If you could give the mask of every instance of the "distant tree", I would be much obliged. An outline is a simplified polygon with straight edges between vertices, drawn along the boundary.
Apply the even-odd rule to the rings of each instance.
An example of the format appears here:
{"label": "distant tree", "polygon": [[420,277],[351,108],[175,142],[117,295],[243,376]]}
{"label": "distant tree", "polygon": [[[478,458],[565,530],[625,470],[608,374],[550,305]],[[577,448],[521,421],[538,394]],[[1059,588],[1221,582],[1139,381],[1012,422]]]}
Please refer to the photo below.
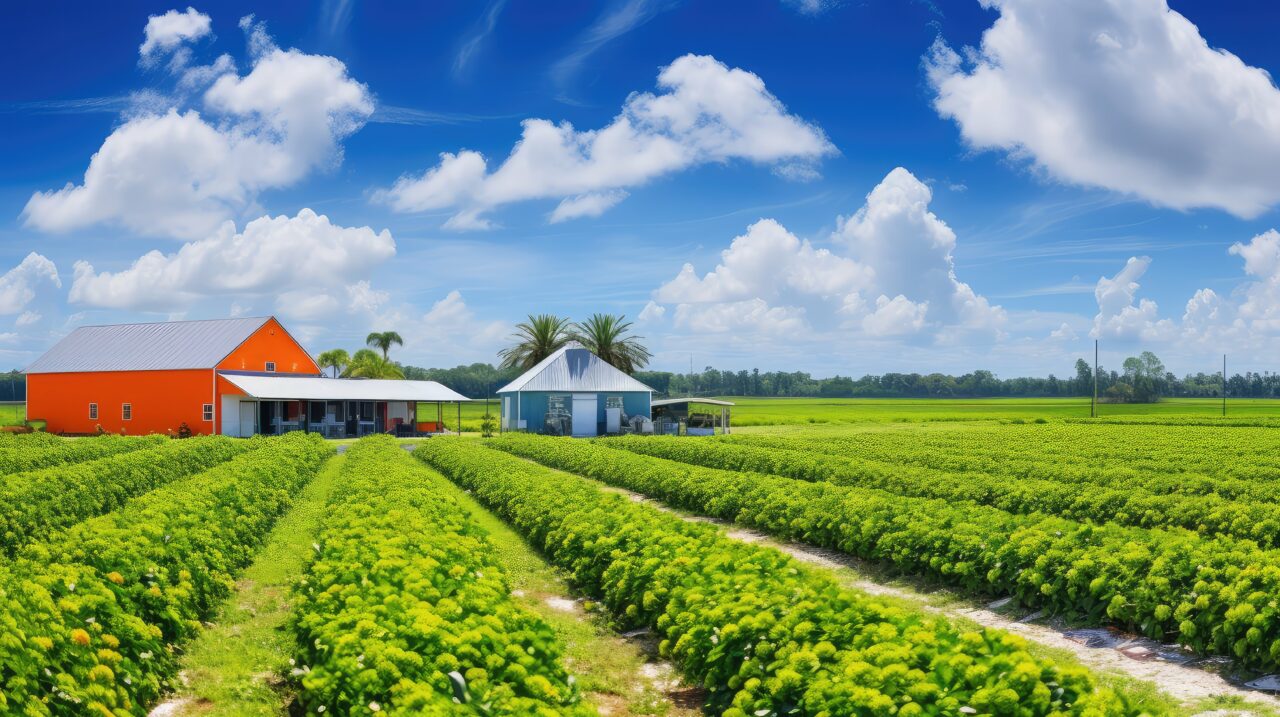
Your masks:
{"label": "distant tree", "polygon": [[404,379],[404,373],[400,366],[370,349],[361,349],[354,354],[343,375],[352,378],[385,379]]}
{"label": "distant tree", "polygon": [[369,334],[366,339],[366,345],[372,347],[380,349],[384,360],[389,360],[389,351],[392,345],[398,345],[403,346],[403,339],[396,331],[386,331],[384,332],[374,332]]}
{"label": "distant tree", "polygon": [[345,367],[350,363],[351,359],[347,351],[343,349],[333,349],[321,353],[318,358],[317,363],[322,368],[328,368],[332,369],[334,378],[347,368]]}
{"label": "distant tree", "polygon": [[571,339],[569,320],[552,314],[528,315],[528,321],[516,324],[516,332],[512,336],[515,344],[499,352],[502,368],[529,369],[561,348]]}
{"label": "distant tree", "polygon": [[1078,358],[1075,364],[1076,376],[1075,381],[1076,385],[1075,390],[1077,395],[1091,395],[1093,388],[1093,368],[1082,358]]}
{"label": "distant tree", "polygon": [[571,332],[574,338],[604,361],[629,374],[645,366],[653,355],[639,342],[643,337],[630,335],[631,322],[626,321],[625,316],[596,313],[583,322],[574,324]]}

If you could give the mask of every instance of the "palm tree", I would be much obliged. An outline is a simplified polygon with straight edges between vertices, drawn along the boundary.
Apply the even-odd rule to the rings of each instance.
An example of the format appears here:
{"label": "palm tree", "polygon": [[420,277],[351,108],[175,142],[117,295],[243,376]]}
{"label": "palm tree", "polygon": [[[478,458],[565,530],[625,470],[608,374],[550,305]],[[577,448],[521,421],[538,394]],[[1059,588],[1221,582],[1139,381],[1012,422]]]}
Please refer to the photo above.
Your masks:
{"label": "palm tree", "polygon": [[319,356],[317,362],[321,368],[332,368],[334,378],[350,363],[351,359],[347,351],[343,349],[335,349],[323,352]]}
{"label": "palm tree", "polygon": [[629,374],[644,367],[653,355],[639,342],[643,337],[627,335],[633,323],[624,320],[626,316],[596,313],[584,322],[575,323],[572,328],[572,336],[604,361]]}
{"label": "palm tree", "polygon": [[564,346],[571,338],[569,331],[570,323],[568,319],[549,314],[528,315],[528,321],[516,325],[516,331],[512,337],[515,344],[499,352],[502,368],[512,368],[529,369]]}
{"label": "palm tree", "polygon": [[369,334],[366,339],[367,346],[374,347],[380,349],[384,360],[389,360],[389,350],[392,345],[399,345],[403,346],[403,341],[400,335],[394,331],[387,331],[383,332],[374,332]]}
{"label": "palm tree", "polygon": [[353,355],[343,375],[354,378],[383,379],[403,379],[404,375],[400,366],[370,349],[361,349]]}

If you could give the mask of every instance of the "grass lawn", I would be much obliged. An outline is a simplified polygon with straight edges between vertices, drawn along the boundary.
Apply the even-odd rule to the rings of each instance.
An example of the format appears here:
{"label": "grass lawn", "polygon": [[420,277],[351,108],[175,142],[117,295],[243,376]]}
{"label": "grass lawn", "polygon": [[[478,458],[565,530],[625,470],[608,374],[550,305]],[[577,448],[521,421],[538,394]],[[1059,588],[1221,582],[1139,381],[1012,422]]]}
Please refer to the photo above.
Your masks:
{"label": "grass lawn", "polygon": [[25,404],[0,404],[0,426],[6,426],[21,425],[25,420]]}
{"label": "grass lawn", "polygon": [[247,715],[282,716],[290,699],[281,676],[288,673],[294,638],[283,628],[289,612],[288,595],[292,581],[300,576],[314,552],[312,546],[324,515],[329,493],[336,484],[344,457],[337,456],[306,486],[289,512],[278,521],[253,565],[245,571],[214,626],[202,633],[182,659],[187,686],[174,697],[175,715]]}

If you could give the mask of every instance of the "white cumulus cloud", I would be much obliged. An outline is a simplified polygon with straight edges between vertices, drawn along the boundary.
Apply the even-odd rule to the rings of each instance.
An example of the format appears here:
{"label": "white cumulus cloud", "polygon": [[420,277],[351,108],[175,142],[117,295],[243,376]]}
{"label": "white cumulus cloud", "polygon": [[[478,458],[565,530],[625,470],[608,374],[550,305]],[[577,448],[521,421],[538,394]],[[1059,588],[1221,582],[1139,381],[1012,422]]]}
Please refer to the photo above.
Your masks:
{"label": "white cumulus cloud", "polygon": [[262,217],[248,223],[240,233],[230,221],[208,238],[188,243],[172,255],[153,251],[137,259],[130,267],[118,272],[97,272],[89,262],[77,262],[69,298],[70,302],[105,308],[159,310],[213,296],[284,295],[280,308],[288,313],[313,317],[339,305],[332,292],[347,291],[347,300],[369,302],[366,285],[354,295],[346,288],[363,279],[374,267],[395,255],[395,243],[389,231],[375,232],[370,227],[348,228],[332,224],[327,217],[303,208],[296,217]]}
{"label": "white cumulus cloud", "polygon": [[[451,228],[481,228],[489,225],[481,215],[501,205],[535,199],[571,199],[570,208],[581,208],[584,196],[596,197],[592,209],[606,210],[600,198],[622,199],[616,192],[695,165],[743,160],[763,165],[810,164],[836,151],[820,129],[790,113],[755,74],[727,66],[710,56],[685,55],[661,70],[658,80],[661,93],[634,93],[627,99],[619,115],[602,129],[578,131],[571,124],[533,118],[524,122],[522,138],[503,162],[490,172],[484,157],[469,151],[442,155],[440,164],[420,175],[404,175],[391,188],[375,192],[374,199],[402,212],[417,212],[449,207],[459,210]],[[568,219],[569,209],[552,213],[552,218]]]}
{"label": "white cumulus cloud", "polygon": [[956,121],[966,142],[974,148],[1004,150],[1018,158],[1026,158],[1050,176],[1071,183],[1106,188],[1174,208],[1215,207],[1248,218],[1280,202],[1274,168],[1280,163],[1280,94],[1267,71],[1246,64],[1230,52],[1210,46],[1193,23],[1168,7],[1166,0],[1074,0],[1066,3],[1035,0],[981,0],[982,4],[1001,13],[976,50],[967,47],[963,57],[938,39],[925,62],[938,114]]}
{"label": "white cumulus cloud", "polygon": [[186,11],[182,12],[172,9],[161,15],[150,15],[144,30],[144,41],[139,48],[140,60],[145,64],[149,64],[164,53],[172,52],[186,42],[193,41],[208,35],[211,31],[211,18],[189,6]]}
{"label": "white cumulus cloud", "polygon": [[[62,286],[55,264],[46,257],[35,252],[30,252],[17,266],[0,276],[0,315],[9,315],[21,313],[32,300],[36,298],[38,290],[45,284],[58,288]],[[23,321],[29,315],[25,312],[18,320],[19,326],[32,321]]]}
{"label": "white cumulus cloud", "polygon": [[373,112],[373,101],[366,87],[348,76],[345,65],[337,59],[276,48],[259,25],[249,28],[254,60],[251,72],[241,77],[230,64],[214,64],[225,70],[202,95],[207,118],[195,109],[174,108],[135,115],[111,133],[91,159],[81,184],[33,194],[23,212],[26,224],[44,231],[67,231],[103,222],[118,223],[140,234],[193,239],[207,236],[226,220],[254,207],[257,194],[264,189],[291,185],[313,170],[335,164],[341,160],[340,140],[358,129]]}
{"label": "white cumulus cloud", "polygon": [[1003,337],[1007,314],[956,277],[953,256],[957,236],[928,207],[932,197],[929,188],[904,169],[896,168],[868,195],[865,205],[851,217],[841,218],[829,249],[799,238],[773,219],[758,220],[721,252],[720,262],[704,275],[687,263],[674,278],[657,288],[642,314],[650,322],[663,319],[667,305],[675,305],[674,325],[706,332],[741,331],[753,325],[764,331],[794,330],[801,326],[832,334],[851,330],[873,337],[899,337],[924,333],[946,343],[961,343],[966,336]]}
{"label": "white cumulus cloud", "polygon": [[554,224],[582,217],[597,217],[619,203],[627,197],[628,193],[624,190],[613,190],[602,192],[594,192],[566,198],[559,203],[548,218],[549,223]]}
{"label": "white cumulus cloud", "polygon": [[1101,277],[1097,283],[1094,294],[1099,308],[1091,332],[1092,338],[1111,338],[1125,340],[1157,341],[1172,338],[1175,328],[1169,319],[1159,319],[1157,302],[1136,296],[1141,285],[1136,281],[1145,274],[1151,262],[1150,257],[1131,257],[1117,274],[1111,277]]}

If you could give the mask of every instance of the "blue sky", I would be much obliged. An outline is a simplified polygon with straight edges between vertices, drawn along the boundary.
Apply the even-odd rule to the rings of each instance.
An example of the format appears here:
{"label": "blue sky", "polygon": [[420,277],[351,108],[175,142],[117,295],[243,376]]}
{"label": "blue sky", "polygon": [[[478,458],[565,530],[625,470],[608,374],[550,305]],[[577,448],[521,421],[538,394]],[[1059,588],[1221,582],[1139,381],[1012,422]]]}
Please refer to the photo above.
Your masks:
{"label": "blue sky", "polygon": [[899,370],[1062,375],[1101,338],[1105,365],[1148,347],[1178,372],[1215,369],[1224,350],[1238,369],[1271,370],[1280,325],[1280,175],[1280,94],[1267,73],[1280,65],[1280,50],[1268,37],[1280,14],[1272,4],[1095,0],[1045,6],[1032,0],[809,2],[442,2],[406,7],[350,1],[317,3],[111,4],[64,10],[29,3],[5,9],[0,122],[0,366],[21,367],[78,324],[275,313],[314,349],[357,347],[368,330],[396,329],[408,339],[398,358],[423,366],[488,360],[526,313],[625,312],[655,350],[655,368],[679,370],[689,364],[850,374]]}

